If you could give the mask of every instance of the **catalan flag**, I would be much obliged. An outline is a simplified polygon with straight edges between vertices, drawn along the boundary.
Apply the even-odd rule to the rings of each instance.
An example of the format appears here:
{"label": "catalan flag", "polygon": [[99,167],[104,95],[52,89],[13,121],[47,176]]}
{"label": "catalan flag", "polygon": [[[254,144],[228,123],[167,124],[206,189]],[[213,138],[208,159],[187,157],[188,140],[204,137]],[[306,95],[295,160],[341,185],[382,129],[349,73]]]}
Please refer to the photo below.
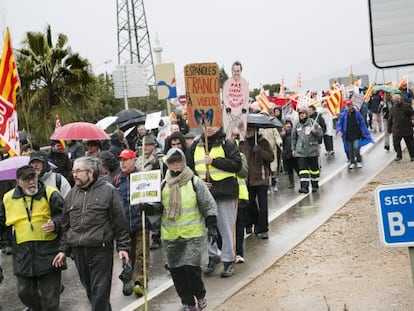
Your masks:
{"label": "catalan flag", "polygon": [[335,116],[339,115],[341,107],[342,99],[342,92],[341,90],[337,90],[333,91],[331,90],[329,95],[328,96],[327,100],[326,98],[327,107],[332,115],[332,116],[336,117]]}
{"label": "catalan flag", "polygon": [[273,106],[269,101],[266,94],[264,89],[262,85],[261,88],[259,96],[258,94],[257,101],[259,102],[259,106],[261,111],[265,111],[266,112],[270,110]]}
{"label": "catalan flag", "polygon": [[364,101],[367,102],[369,101],[373,92],[373,89],[375,85],[375,83],[371,83],[365,93],[364,97]]}
{"label": "catalan flag", "polygon": [[18,136],[18,126],[16,93],[20,83],[19,82],[17,68],[13,54],[9,30],[7,28],[5,38],[2,57],[0,63],[0,113],[1,117],[0,130],[0,145],[5,148],[8,153],[12,156],[19,155],[20,153],[20,146]]}

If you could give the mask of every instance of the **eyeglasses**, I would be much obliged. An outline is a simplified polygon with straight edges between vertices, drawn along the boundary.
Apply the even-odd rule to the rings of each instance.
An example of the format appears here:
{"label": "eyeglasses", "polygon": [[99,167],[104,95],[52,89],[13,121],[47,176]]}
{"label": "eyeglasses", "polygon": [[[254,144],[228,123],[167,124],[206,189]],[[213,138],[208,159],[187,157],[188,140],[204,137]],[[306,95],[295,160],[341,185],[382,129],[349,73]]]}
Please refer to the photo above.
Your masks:
{"label": "eyeglasses", "polygon": [[89,169],[75,169],[77,170],[73,170],[70,172],[74,175],[75,174],[80,174],[78,173],[89,171]]}
{"label": "eyeglasses", "polygon": [[26,183],[26,184],[31,182],[32,181],[37,179],[37,176],[35,175],[31,175],[33,176],[30,176],[24,179],[20,179],[25,183]]}

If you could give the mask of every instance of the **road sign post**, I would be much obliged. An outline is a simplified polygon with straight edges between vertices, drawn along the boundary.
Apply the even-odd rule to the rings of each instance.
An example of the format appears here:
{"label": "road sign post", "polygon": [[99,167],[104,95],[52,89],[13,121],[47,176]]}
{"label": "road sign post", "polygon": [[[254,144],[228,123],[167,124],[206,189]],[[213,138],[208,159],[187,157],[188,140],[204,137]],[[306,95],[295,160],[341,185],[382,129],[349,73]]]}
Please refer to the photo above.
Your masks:
{"label": "road sign post", "polygon": [[414,280],[414,183],[402,183],[404,184],[383,185],[376,188],[375,193],[375,198],[377,210],[378,222],[380,237],[382,243],[386,246],[392,247],[395,246],[407,246],[409,249],[410,262],[412,275],[412,279]]}

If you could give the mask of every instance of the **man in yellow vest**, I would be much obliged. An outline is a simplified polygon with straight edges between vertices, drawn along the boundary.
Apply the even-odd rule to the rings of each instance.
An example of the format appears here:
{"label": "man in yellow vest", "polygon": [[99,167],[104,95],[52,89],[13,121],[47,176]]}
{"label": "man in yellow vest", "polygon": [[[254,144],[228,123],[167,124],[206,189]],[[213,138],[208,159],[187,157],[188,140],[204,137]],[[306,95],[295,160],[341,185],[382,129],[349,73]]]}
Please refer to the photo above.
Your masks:
{"label": "man in yellow vest", "polygon": [[[235,257],[234,251],[235,241],[234,242],[239,190],[236,173],[240,171],[242,163],[240,152],[238,148],[233,141],[227,138],[221,127],[205,127],[206,134],[194,142],[190,149],[188,162],[190,166],[201,179],[205,180],[206,184],[217,203],[217,224],[222,241],[221,254],[220,258],[217,243],[208,243],[209,263],[204,272],[205,275],[211,275],[214,271],[215,265],[221,261],[225,265],[220,277],[231,277],[233,274],[233,265]],[[207,135],[207,141],[204,140]]]}
{"label": "man in yellow vest", "polygon": [[17,169],[17,187],[4,194],[3,203],[0,209],[0,236],[2,235],[6,226],[14,226],[12,246],[14,273],[17,279],[17,290],[20,300],[31,310],[59,310],[61,283],[61,267],[57,268],[52,265],[52,260],[58,252],[61,228],[60,223],[64,200],[57,189],[45,185],[38,180],[35,169],[27,165]]}

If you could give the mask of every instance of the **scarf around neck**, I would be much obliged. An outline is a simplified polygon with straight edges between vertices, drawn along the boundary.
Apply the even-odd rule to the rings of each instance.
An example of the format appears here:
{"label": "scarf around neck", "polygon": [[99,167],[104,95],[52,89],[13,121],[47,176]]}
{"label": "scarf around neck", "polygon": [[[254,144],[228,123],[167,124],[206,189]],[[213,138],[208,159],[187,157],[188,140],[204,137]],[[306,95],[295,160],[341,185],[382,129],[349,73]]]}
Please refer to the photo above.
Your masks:
{"label": "scarf around neck", "polygon": [[186,166],[185,166],[182,172],[177,176],[173,177],[170,173],[170,171],[168,171],[165,177],[166,182],[170,188],[170,194],[169,201],[170,209],[168,213],[168,219],[176,219],[180,215],[181,211],[181,198],[180,187],[184,185],[191,180],[194,174],[192,170]]}

